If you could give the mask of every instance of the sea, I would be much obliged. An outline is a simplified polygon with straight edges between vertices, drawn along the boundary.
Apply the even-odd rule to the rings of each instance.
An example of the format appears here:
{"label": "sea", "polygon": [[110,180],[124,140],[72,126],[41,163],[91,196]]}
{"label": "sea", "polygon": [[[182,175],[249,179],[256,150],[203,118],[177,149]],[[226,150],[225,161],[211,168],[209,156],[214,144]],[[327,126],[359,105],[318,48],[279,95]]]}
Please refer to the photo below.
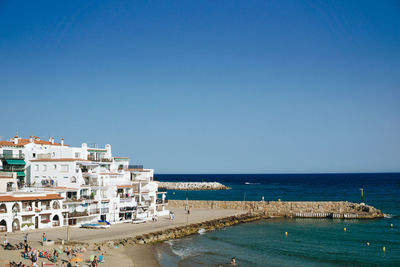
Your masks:
{"label": "sea", "polygon": [[265,201],[331,201],[347,201],[372,205],[386,214],[386,218],[361,220],[299,218],[295,219],[271,219],[238,225],[219,230],[207,232],[177,240],[170,240],[156,245],[154,251],[162,267],[181,267],[230,266],[231,257],[236,257],[237,266],[263,267],[268,266],[400,266],[400,173],[353,173],[351,174],[177,174],[155,174],[155,179],[161,181],[215,181],[220,182],[232,188],[231,190],[215,191],[180,191],[168,190],[167,197],[168,199],[259,201],[264,197]]}

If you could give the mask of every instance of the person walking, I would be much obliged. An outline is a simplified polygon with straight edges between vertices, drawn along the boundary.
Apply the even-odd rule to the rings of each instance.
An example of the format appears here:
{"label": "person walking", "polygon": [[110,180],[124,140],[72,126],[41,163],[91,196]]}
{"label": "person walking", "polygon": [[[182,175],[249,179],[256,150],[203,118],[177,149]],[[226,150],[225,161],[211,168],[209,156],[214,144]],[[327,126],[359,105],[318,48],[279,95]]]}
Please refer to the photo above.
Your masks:
{"label": "person walking", "polygon": [[46,234],[47,233],[43,233],[42,238],[43,238],[43,242],[47,241]]}
{"label": "person walking", "polygon": [[24,236],[24,243],[27,244],[28,240],[28,234],[27,232]]}

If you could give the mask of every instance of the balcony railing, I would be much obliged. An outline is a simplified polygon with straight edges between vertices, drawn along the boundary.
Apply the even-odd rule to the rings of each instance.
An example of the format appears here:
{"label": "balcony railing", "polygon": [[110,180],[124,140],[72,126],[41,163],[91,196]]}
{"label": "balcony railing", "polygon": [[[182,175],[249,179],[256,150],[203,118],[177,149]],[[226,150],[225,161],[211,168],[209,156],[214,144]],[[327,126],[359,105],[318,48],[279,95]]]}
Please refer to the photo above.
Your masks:
{"label": "balcony railing", "polygon": [[107,213],[109,213],[109,208],[101,208],[101,212],[102,214]]}
{"label": "balcony railing", "polygon": [[70,218],[79,217],[88,216],[88,212],[86,211],[82,212],[72,212],[68,213],[68,217]]}
{"label": "balcony railing", "polygon": [[25,159],[25,155],[23,154],[0,154],[0,159]]}
{"label": "balcony railing", "polygon": [[90,214],[99,214],[100,213],[100,209],[96,208],[98,209],[90,209]]}
{"label": "balcony railing", "polygon": [[90,156],[90,155],[86,158],[91,161],[102,162],[112,162],[112,159],[106,158],[97,158],[93,156]]}

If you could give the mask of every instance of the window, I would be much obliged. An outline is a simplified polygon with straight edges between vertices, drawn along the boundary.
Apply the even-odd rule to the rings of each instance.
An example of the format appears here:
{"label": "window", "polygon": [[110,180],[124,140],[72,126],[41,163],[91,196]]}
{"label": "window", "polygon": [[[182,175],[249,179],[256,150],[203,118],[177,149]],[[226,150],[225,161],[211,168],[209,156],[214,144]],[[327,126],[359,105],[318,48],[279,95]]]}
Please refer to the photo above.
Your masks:
{"label": "window", "polygon": [[52,152],[52,156],[55,157],[55,152]]}
{"label": "window", "polygon": [[62,165],[61,166],[61,172],[68,172],[69,170],[69,166],[65,164],[64,164]]}
{"label": "window", "polygon": [[80,153],[79,152],[75,152],[75,158],[80,158]]}
{"label": "window", "polygon": [[39,179],[39,176],[36,176],[34,177],[36,181],[37,180]]}
{"label": "window", "polygon": [[34,158],[36,158],[36,153],[33,153],[32,156]]}
{"label": "window", "polygon": [[42,171],[47,171],[47,165],[42,165]]}
{"label": "window", "polygon": [[57,169],[57,165],[55,163],[53,166],[54,171],[55,170]]}
{"label": "window", "polygon": [[39,166],[40,165],[36,164],[34,166],[34,171],[39,171]]}
{"label": "window", "polygon": [[68,179],[68,176],[64,176],[64,179]]}
{"label": "window", "polygon": [[71,179],[71,183],[76,183],[77,181],[75,176],[74,175]]}

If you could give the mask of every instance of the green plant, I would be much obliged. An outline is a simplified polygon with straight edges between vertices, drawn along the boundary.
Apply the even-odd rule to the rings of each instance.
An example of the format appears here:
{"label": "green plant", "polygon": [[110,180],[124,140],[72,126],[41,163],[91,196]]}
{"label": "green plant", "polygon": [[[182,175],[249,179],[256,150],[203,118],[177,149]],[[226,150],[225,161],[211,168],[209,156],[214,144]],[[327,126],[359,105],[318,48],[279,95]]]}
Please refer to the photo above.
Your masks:
{"label": "green plant", "polygon": [[32,223],[22,223],[22,228],[26,226],[29,227],[35,225]]}

